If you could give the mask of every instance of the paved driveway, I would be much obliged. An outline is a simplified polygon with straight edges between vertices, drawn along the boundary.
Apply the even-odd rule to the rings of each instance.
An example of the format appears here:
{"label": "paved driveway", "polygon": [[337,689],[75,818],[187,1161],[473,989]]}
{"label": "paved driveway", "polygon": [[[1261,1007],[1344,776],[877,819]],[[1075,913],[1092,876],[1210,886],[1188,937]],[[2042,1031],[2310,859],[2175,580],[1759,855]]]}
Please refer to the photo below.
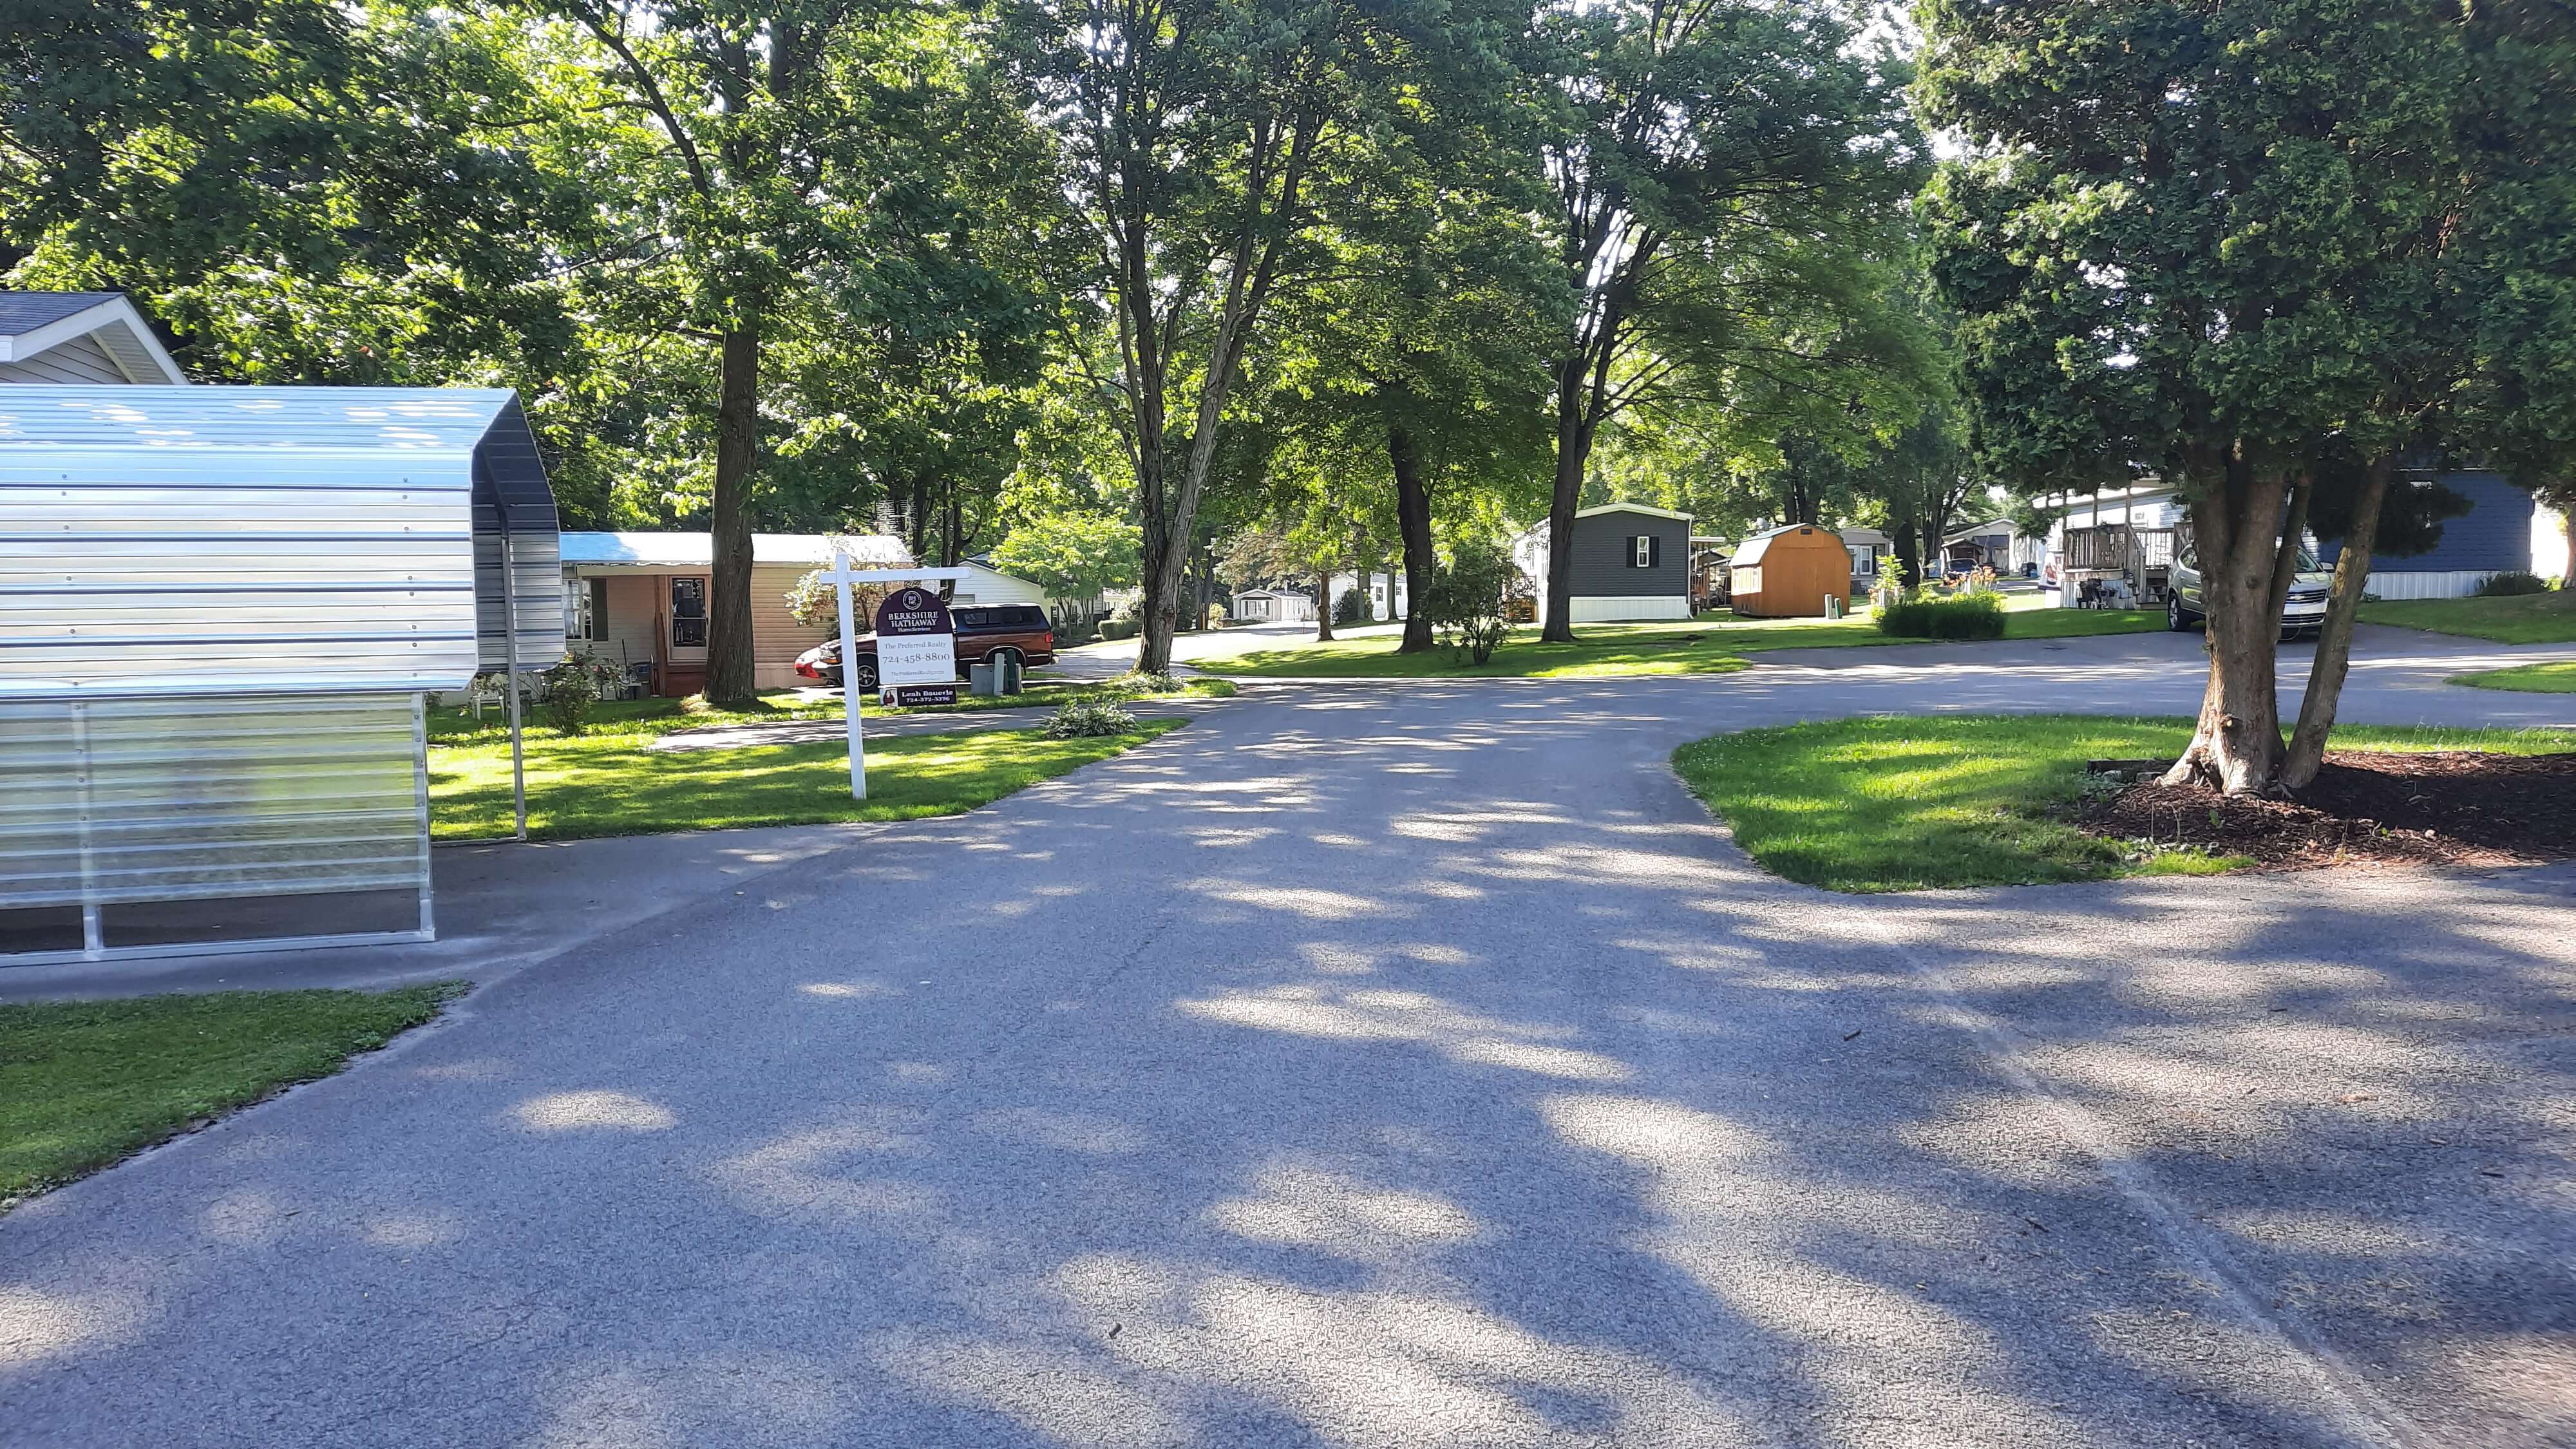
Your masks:
{"label": "paved driveway", "polygon": [[[2188,708],[2194,682],[2162,656],[2091,639],[1957,676],[1915,650],[1693,679],[1254,689],[1157,743],[958,819],[795,839],[826,842],[492,985],[381,1059],[0,1218],[0,1440],[13,1445],[2544,1444],[2576,1439],[2575,873],[2286,875],[1846,900],[1754,872],[1663,766],[1674,745],[1720,728],[1881,707]],[[2576,720],[2576,699],[2428,689],[2432,657],[2360,671],[2351,718]]]}

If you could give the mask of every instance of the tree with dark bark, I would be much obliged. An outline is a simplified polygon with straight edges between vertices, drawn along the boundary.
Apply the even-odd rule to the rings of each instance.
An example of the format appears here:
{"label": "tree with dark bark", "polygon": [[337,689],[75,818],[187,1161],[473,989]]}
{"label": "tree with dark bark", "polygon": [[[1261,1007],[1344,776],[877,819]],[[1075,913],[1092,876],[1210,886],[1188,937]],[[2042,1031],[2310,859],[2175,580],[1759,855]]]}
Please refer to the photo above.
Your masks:
{"label": "tree with dark bark", "polygon": [[[1542,150],[1551,196],[1546,221],[1562,284],[1575,300],[1570,321],[1550,350],[1555,456],[1549,508],[1551,578],[1571,578],[1574,524],[1595,443],[1607,423],[1640,402],[1666,394],[1688,369],[1710,380],[1735,367],[1797,369],[1830,344],[1780,321],[1850,292],[1852,257],[1882,254],[1902,218],[1896,201],[1916,181],[1919,153],[1902,103],[1906,67],[1861,45],[1841,10],[1814,3],[1759,5],[1733,0],[1614,0],[1606,4],[1561,2],[1542,11],[1540,32],[1553,46],[1560,103]],[[1544,638],[1571,641],[1570,599],[1557,589],[1546,602]]]}
{"label": "tree with dark bark", "polygon": [[1091,292],[1117,341],[1115,375],[1099,381],[1116,396],[1142,533],[1144,614],[1139,668],[1166,669],[1191,559],[1203,542],[1196,516],[1215,464],[1227,410],[1274,298],[1331,261],[1322,236],[1329,225],[1363,226],[1393,139],[1417,126],[1417,103],[1482,65],[1479,48],[1495,39],[1472,20],[1421,0],[1383,6],[1341,0],[1044,0],[1020,11],[1013,44],[1054,133],[1066,192],[1093,238],[1097,261]]}
{"label": "tree with dark bark", "polygon": [[[1929,119],[1969,138],[1975,154],[1945,168],[1928,196],[1943,292],[1958,306],[1981,443],[2003,470],[2025,478],[2105,476],[2142,462],[2184,490],[2203,582],[2211,668],[2197,730],[2169,779],[2243,793],[2294,788],[2313,776],[2330,728],[2378,519],[2406,451],[2427,441],[2502,447],[2507,429],[2467,404],[2512,345],[2531,346],[2528,318],[2498,319],[2518,264],[2497,265],[2487,250],[2515,229],[2484,219],[2496,192],[2510,193],[2522,218],[2565,184],[2532,179],[2519,158],[2567,112],[2565,57],[2480,60],[2485,8],[2384,7],[2343,0],[2172,3],[2149,7],[2007,7],[1927,0],[1923,99]],[[2283,749],[2274,647],[2310,510],[2324,489],[2349,489],[2352,516],[2299,732]],[[2497,123],[2504,89],[2535,106]],[[2488,63],[2512,74],[2501,90],[2479,80]]]}
{"label": "tree with dark bark", "polygon": [[777,387],[769,365],[822,272],[881,246],[880,221],[915,214],[888,195],[915,182],[925,150],[892,139],[934,131],[990,104],[960,108],[956,98],[982,70],[958,52],[952,22],[939,6],[891,7],[864,0],[771,0],[742,9],[638,0],[526,0],[518,9],[562,30],[556,81],[602,122],[591,137],[594,192],[628,234],[662,239],[630,293],[631,321],[697,340],[715,351],[714,448],[708,508],[712,559],[706,691],[710,700],[740,704],[756,696],[750,596],[755,479],[772,450],[763,408]]}

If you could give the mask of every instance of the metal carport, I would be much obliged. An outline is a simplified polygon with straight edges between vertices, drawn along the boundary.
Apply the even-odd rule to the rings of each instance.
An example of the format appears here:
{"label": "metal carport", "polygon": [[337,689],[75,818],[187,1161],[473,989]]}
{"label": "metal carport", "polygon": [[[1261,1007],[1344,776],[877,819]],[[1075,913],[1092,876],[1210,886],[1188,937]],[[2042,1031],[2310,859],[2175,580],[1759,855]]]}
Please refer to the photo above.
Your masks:
{"label": "metal carport", "polygon": [[554,502],[516,396],[505,390],[173,386],[0,388],[0,961],[17,962],[431,938],[425,695],[465,687],[480,667],[544,668],[564,653]]}

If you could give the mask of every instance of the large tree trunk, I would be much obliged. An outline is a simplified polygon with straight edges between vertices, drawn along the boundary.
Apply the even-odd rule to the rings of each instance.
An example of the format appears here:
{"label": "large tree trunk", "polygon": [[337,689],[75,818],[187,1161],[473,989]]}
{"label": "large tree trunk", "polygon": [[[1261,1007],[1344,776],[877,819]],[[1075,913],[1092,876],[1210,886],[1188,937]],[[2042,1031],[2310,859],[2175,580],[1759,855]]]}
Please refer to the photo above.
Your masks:
{"label": "large tree trunk", "polygon": [[1435,648],[1431,617],[1422,610],[1436,565],[1428,495],[1416,441],[1403,426],[1391,426],[1388,435],[1389,456],[1397,494],[1397,515],[1403,558],[1406,599],[1405,626],[1397,653],[1421,653]]}
{"label": "large tree trunk", "polygon": [[1570,607],[1571,569],[1575,519],[1593,435],[1583,411],[1583,367],[1579,358],[1559,366],[1555,468],[1549,516],[1550,527],[1547,590],[1542,639],[1554,642],[1572,642]]}
{"label": "large tree trunk", "polygon": [[721,337],[717,454],[711,518],[711,588],[705,693],[711,702],[732,707],[752,703],[757,697],[754,636],[751,608],[752,538],[747,500],[756,458],[760,323],[757,305],[746,305],[741,323]]}
{"label": "large tree trunk", "polygon": [[1895,585],[1900,591],[1911,590],[1921,581],[1923,574],[1918,522],[1912,510],[1912,504],[1908,504],[1890,520],[1890,531],[1895,551]]}
{"label": "large tree trunk", "polygon": [[2303,789],[2315,780],[2337,711],[2340,692],[2347,676],[2352,638],[2371,563],[2380,514],[2393,485],[2395,459],[2384,456],[2371,462],[2352,523],[2334,570],[2328,604],[2297,723],[2281,769],[2281,785],[2292,791]]}
{"label": "large tree trunk", "polygon": [[2277,472],[2252,473],[2239,459],[2224,462],[2222,478],[2193,500],[2194,547],[2200,565],[2210,667],[2194,739],[2163,781],[2169,784],[2202,784],[2229,794],[2267,793],[2275,789],[2282,749],[2275,687],[2280,610],[2274,585],[2286,480]]}

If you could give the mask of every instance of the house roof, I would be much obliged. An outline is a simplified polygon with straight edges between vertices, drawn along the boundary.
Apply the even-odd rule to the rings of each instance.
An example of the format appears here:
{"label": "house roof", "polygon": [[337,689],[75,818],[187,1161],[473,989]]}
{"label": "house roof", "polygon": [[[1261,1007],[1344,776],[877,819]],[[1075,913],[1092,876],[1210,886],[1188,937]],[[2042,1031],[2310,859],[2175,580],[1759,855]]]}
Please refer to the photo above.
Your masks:
{"label": "house roof", "polygon": [[180,386],[188,380],[129,299],[117,292],[0,292],[0,363],[25,361],[77,337],[93,336],[130,383]]}
{"label": "house roof", "polygon": [[2009,536],[2019,537],[2019,528],[2012,520],[2003,518],[1992,518],[1954,529],[1944,536],[1945,544],[1974,536],[1981,536],[1999,528]]}
{"label": "house roof", "polygon": [[1772,541],[1785,536],[1803,533],[1813,533],[1831,540],[1837,549],[1843,548],[1843,543],[1839,535],[1815,525],[1788,524],[1749,536],[1738,548],[1730,561],[1730,566],[1747,566],[1760,564]]}
{"label": "house roof", "polygon": [[1614,502],[1587,509],[1578,510],[1573,517],[1580,519],[1611,513],[1635,513],[1690,522],[1694,516],[1689,513],[1640,504],[1624,502]]}
{"label": "house roof", "polygon": [[0,334],[17,335],[29,332],[105,302],[118,299],[123,294],[112,292],[0,292]]}
{"label": "house roof", "polygon": [[[561,535],[562,561],[567,564],[640,567],[711,568],[712,536],[704,531],[629,531],[625,532],[566,532]],[[901,567],[915,562],[901,539],[888,535],[753,534],[754,562],[823,566],[831,563],[835,544],[848,548],[853,563]]]}

